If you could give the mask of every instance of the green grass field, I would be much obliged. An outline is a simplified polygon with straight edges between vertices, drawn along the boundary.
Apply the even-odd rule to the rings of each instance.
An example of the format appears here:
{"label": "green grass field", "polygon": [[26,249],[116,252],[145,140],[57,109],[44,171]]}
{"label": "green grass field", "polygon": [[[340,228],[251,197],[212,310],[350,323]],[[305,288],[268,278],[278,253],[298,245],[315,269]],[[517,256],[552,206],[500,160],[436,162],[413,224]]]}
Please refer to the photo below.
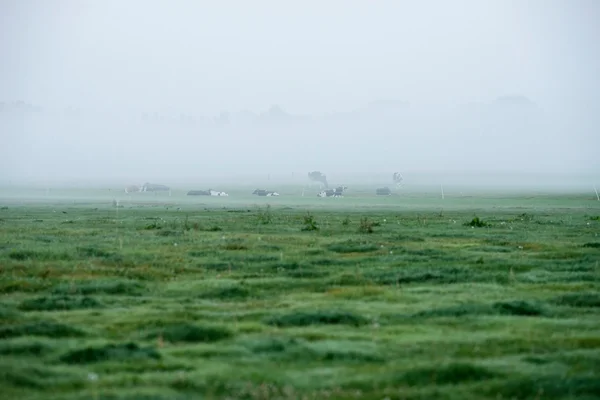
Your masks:
{"label": "green grass field", "polygon": [[452,195],[417,193],[378,198],[365,189],[335,200],[301,196],[290,189],[277,198],[257,198],[245,189],[226,198],[187,197],[183,191],[165,195],[115,193],[104,190],[17,190],[0,192],[0,389],[3,399],[493,399],[598,399],[600,394],[600,206],[592,194]]}

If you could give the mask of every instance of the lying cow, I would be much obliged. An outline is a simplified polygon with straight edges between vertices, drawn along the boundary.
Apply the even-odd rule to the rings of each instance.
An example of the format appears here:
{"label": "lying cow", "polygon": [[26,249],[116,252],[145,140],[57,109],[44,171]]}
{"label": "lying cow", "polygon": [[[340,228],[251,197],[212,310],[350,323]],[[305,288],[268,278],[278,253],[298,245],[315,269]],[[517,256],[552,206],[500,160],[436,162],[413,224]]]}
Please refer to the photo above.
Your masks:
{"label": "lying cow", "polygon": [[189,195],[202,195],[209,196],[210,194],[210,192],[209,191],[199,190],[191,190],[186,194]]}
{"label": "lying cow", "polygon": [[135,185],[130,185],[125,188],[125,193],[128,193],[141,192],[141,188],[139,186]]}
{"label": "lying cow", "polygon": [[385,188],[380,188],[376,189],[376,195],[387,196],[391,195],[392,192],[391,191],[388,187],[383,187]]}
{"label": "lying cow", "polygon": [[219,191],[214,191],[216,190],[209,189],[209,192],[211,196],[230,196],[227,193]]}
{"label": "lying cow", "polygon": [[202,190],[191,190],[186,194],[188,195],[192,195],[213,196],[229,196],[227,193],[214,190],[210,189],[206,191]]}
{"label": "lying cow", "polygon": [[170,189],[169,187],[164,185],[158,184],[145,183],[142,187],[140,191],[145,192],[167,191],[171,190]]}
{"label": "lying cow", "polygon": [[279,193],[273,191],[269,191],[260,189],[257,189],[251,194],[261,196],[279,196]]}
{"label": "lying cow", "polygon": [[340,186],[334,189],[329,189],[321,191],[317,196],[320,197],[343,197],[343,192],[348,189],[347,188],[346,186]]}

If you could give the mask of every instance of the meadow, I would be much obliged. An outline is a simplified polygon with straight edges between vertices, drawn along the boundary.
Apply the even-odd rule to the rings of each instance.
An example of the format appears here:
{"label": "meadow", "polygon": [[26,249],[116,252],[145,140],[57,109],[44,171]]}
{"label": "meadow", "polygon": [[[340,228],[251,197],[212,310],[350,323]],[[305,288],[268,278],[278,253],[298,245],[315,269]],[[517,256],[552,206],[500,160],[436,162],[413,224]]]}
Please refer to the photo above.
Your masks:
{"label": "meadow", "polygon": [[105,190],[21,190],[0,192],[0,386],[3,399],[493,399],[598,399],[600,390],[600,204],[592,194],[493,194],[441,196],[428,193],[408,193],[380,198],[369,190],[350,192],[343,198],[302,197],[290,189],[277,198],[253,197],[250,190],[231,191],[228,198],[191,198],[181,191],[168,195],[110,193]]}

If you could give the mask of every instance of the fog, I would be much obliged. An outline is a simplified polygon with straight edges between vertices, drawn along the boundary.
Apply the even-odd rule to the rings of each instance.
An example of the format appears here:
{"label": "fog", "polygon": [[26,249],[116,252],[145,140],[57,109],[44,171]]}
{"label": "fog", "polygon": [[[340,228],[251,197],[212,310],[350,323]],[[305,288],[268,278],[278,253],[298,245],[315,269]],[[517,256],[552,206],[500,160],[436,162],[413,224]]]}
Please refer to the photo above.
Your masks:
{"label": "fog", "polygon": [[64,1],[0,0],[0,183],[98,182],[141,183],[205,182],[219,180],[246,182],[263,179],[301,181],[311,171],[320,170],[334,181],[382,179],[399,170],[408,182],[416,182],[424,176],[508,176],[551,177],[587,176],[591,183],[600,183],[600,115],[600,45],[600,3],[594,0],[482,1],[277,1]]}

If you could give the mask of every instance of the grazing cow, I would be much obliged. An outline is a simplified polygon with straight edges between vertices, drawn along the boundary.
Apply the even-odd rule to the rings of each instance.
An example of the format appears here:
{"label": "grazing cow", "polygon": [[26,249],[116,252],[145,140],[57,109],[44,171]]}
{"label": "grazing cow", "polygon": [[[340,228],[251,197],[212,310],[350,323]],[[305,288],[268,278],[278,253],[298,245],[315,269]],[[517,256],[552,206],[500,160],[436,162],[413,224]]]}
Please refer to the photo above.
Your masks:
{"label": "grazing cow", "polygon": [[256,189],[252,194],[260,196],[279,196],[279,193],[273,191],[269,191],[261,189]]}
{"label": "grazing cow", "polygon": [[399,187],[403,186],[403,178],[401,174],[397,172],[396,171],[393,175],[393,182],[397,185],[395,186]]}
{"label": "grazing cow", "polygon": [[125,188],[125,193],[128,193],[141,192],[141,188],[139,186],[135,185],[130,185]]}
{"label": "grazing cow", "polygon": [[376,189],[376,195],[388,196],[391,195],[392,192],[391,191],[388,187],[383,187],[385,188],[380,188]]}
{"label": "grazing cow", "polygon": [[347,186],[340,186],[335,189],[329,189],[321,191],[317,196],[320,197],[343,197],[343,193],[346,189],[347,191]]}
{"label": "grazing cow", "polygon": [[145,192],[169,191],[171,189],[170,188],[164,185],[157,184],[145,183],[142,187],[140,191]]}

